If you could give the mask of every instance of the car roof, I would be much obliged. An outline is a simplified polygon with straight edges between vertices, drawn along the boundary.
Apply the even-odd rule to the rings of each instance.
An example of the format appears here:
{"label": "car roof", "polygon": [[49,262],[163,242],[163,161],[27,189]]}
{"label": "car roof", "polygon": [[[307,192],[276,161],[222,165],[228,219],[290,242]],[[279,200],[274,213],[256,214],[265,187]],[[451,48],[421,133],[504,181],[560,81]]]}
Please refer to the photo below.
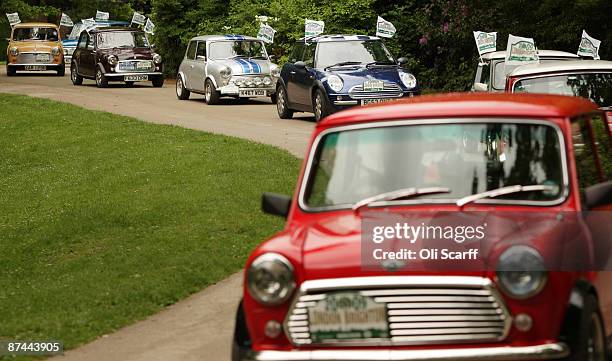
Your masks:
{"label": "car roof", "polygon": [[[577,54],[561,51],[553,50],[542,50],[538,49],[538,57],[565,58],[580,58]],[[483,60],[499,59],[503,59],[506,55],[506,50],[502,51],[498,51],[485,54],[481,55]]]}
{"label": "car roof", "polygon": [[375,36],[361,35],[336,34],[327,34],[325,35],[321,35],[310,37],[304,37],[299,39],[298,42],[308,42],[312,43],[325,42],[339,42],[343,41],[366,40],[380,40],[380,38]]}
{"label": "car roof", "polygon": [[234,34],[227,34],[223,35],[207,35],[197,36],[192,38],[191,41],[213,41],[213,40],[217,41],[230,40],[250,40],[261,41],[261,39],[258,39],[254,37],[242,35]]}
{"label": "car roof", "polygon": [[27,23],[21,23],[17,24],[12,28],[19,28],[38,27],[47,27],[58,28],[58,26],[56,24],[40,22],[29,22]]}
{"label": "car roof", "polygon": [[508,76],[521,76],[545,73],[571,72],[576,71],[612,71],[612,61],[592,60],[580,60],[576,61],[558,61],[543,63],[524,65],[517,68],[512,71]]}
{"label": "car roof", "polygon": [[394,120],[437,118],[486,117],[533,118],[543,119],[572,117],[597,111],[597,105],[584,98],[557,95],[539,94],[480,93],[452,93],[448,94],[428,95],[414,97],[383,104],[372,105],[365,107],[356,107],[333,114],[321,121],[317,126],[324,128],[359,123],[378,122]]}

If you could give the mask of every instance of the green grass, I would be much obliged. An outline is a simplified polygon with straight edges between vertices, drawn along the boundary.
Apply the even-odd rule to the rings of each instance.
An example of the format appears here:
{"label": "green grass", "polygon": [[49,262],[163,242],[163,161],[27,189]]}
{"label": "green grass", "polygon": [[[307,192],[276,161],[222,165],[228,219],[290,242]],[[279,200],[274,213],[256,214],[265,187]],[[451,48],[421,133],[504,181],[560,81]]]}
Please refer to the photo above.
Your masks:
{"label": "green grass", "polygon": [[20,96],[0,94],[0,339],[61,339],[69,349],[152,314],[186,296],[222,279],[241,268],[253,247],[282,227],[282,219],[264,215],[259,209],[261,191],[272,191],[291,194],[300,162],[284,150],[262,144],[170,126],[155,125],[108,113],[91,111],[67,104]]}

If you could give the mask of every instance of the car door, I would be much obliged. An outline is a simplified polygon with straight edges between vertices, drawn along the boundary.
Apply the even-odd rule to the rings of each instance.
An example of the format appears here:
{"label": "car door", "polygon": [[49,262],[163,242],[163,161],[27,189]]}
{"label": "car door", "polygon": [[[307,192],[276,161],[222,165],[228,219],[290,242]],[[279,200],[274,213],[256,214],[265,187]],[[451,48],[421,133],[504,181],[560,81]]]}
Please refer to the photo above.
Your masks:
{"label": "car door", "polygon": [[281,75],[285,81],[286,88],[287,92],[287,96],[288,100],[291,105],[297,104],[297,98],[298,90],[295,82],[296,68],[295,63],[303,60],[304,42],[296,42],[292,51],[289,57],[289,61],[283,68]]}
{"label": "car door", "polygon": [[94,36],[86,32],[86,46],[82,50],[80,62],[81,66],[80,70],[83,76],[91,77],[95,77],[95,55]]}
{"label": "car door", "polygon": [[304,68],[296,67],[296,72],[294,75],[296,87],[296,93],[295,95],[296,103],[300,105],[302,109],[308,111],[312,110],[312,88],[314,85],[314,68],[316,43],[311,43],[305,45],[303,56],[303,60],[306,65]]}
{"label": "car door", "polygon": [[79,75],[87,75],[87,65],[83,63],[83,59],[87,58],[84,55],[86,51],[87,41],[87,32],[82,32],[79,37],[77,44],[76,50],[73,54],[73,59],[72,61],[76,64]]}
{"label": "car door", "polygon": [[206,51],[206,41],[199,41],[197,43],[195,59],[193,61],[193,65],[191,68],[191,72],[190,76],[192,81],[193,90],[201,92],[204,92],[205,83],[206,75],[206,66],[207,62]]}
{"label": "car door", "polygon": [[195,66],[195,58],[197,46],[197,41],[192,40],[189,44],[187,49],[186,54],[181,67],[183,71],[185,84],[186,87],[191,90],[195,90],[194,85],[196,83],[196,79],[193,75],[193,70]]}

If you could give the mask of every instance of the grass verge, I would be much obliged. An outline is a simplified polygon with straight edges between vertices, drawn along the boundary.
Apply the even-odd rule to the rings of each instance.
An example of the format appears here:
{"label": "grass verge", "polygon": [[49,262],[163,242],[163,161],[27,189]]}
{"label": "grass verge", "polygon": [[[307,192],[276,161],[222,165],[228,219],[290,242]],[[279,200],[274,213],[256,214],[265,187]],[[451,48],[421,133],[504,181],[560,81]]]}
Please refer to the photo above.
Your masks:
{"label": "grass verge", "polygon": [[267,145],[170,126],[155,125],[112,114],[87,110],[67,104],[15,95],[0,95],[0,305],[0,339],[49,339],[64,340],[66,348],[72,348],[148,315],[239,270],[251,249],[264,238],[282,227],[282,220],[262,214],[259,208],[261,191],[273,191],[291,194],[300,162],[287,152]]}

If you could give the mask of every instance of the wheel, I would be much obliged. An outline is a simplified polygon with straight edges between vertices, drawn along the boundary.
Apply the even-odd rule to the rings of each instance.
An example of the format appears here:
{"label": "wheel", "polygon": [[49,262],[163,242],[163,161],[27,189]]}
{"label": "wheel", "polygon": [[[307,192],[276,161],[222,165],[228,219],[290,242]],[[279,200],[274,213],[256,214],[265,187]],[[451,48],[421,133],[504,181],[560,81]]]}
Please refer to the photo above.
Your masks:
{"label": "wheel", "polygon": [[607,361],[606,354],[607,349],[606,337],[601,312],[596,297],[590,294],[584,298],[584,304],[581,317],[579,324],[568,337],[568,344],[571,354],[565,361]]}
{"label": "wheel", "polygon": [[313,114],[314,112],[316,122],[320,121],[328,115],[330,114],[329,108],[326,95],[324,93],[321,89],[316,89],[315,96],[313,106]]}
{"label": "wheel", "polygon": [[16,70],[12,67],[11,66],[7,66],[6,69],[7,76],[12,76],[16,75]]}
{"label": "wheel", "polygon": [[206,103],[210,105],[214,105],[219,103],[220,95],[219,93],[210,79],[207,79],[205,85],[205,99]]}
{"label": "wheel", "polygon": [[96,74],[96,83],[99,88],[104,88],[108,86],[108,81],[104,75],[99,67],[97,67]]}
{"label": "wheel", "polygon": [[277,97],[277,103],[276,101],[278,115],[282,119],[291,119],[293,116],[293,111],[288,108],[288,104],[287,95],[286,91],[283,85],[279,85],[277,88],[277,92],[275,93]]}
{"label": "wheel", "polygon": [[57,70],[57,75],[60,76],[65,76],[65,66],[62,62],[62,64]]}
{"label": "wheel", "polygon": [[134,85],[134,81],[125,81],[126,86],[129,87],[133,87]]}
{"label": "wheel", "polygon": [[177,75],[176,88],[176,94],[178,99],[181,100],[185,100],[189,99],[190,95],[190,90],[186,89],[181,75]]}
{"label": "wheel", "polygon": [[164,80],[163,76],[157,76],[152,79],[152,83],[153,87],[154,87],[158,88],[163,86],[164,82]]}
{"label": "wheel", "polygon": [[270,97],[272,104],[277,104],[278,96],[277,98],[277,93],[274,93],[270,95]]}
{"label": "wheel", "polygon": [[83,84],[83,76],[82,78],[79,74],[78,76],[77,66],[76,63],[72,62],[71,65],[70,69],[71,71],[71,80],[74,86]]}

